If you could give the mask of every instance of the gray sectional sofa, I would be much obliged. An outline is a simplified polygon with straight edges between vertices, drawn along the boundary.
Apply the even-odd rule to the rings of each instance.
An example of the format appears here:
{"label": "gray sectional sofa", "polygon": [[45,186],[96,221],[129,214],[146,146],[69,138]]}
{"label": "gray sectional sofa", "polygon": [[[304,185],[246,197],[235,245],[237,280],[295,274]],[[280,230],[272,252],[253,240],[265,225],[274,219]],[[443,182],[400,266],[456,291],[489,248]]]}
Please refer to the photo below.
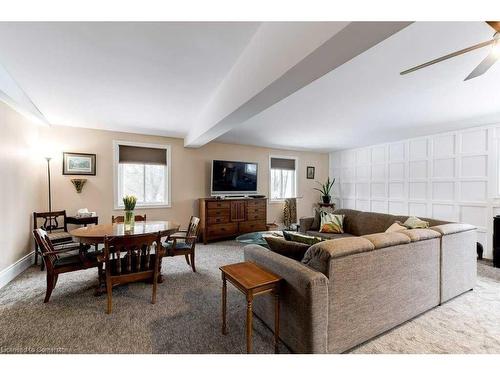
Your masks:
{"label": "gray sectional sofa", "polygon": [[[427,219],[432,227],[428,229],[411,229],[390,233],[382,233],[396,220],[405,221],[407,217],[403,217],[350,210],[336,210],[344,215],[344,235],[309,247],[301,263],[257,245],[246,246],[244,250],[245,260],[254,262],[284,277],[281,295],[281,340],[293,351],[299,353],[339,353],[344,352],[474,287],[476,278],[475,227],[466,224],[450,223]],[[254,299],[254,311],[269,327],[273,327],[274,312],[272,299],[267,295]],[[305,224],[306,219],[301,221],[301,229],[310,235],[313,230]]]}

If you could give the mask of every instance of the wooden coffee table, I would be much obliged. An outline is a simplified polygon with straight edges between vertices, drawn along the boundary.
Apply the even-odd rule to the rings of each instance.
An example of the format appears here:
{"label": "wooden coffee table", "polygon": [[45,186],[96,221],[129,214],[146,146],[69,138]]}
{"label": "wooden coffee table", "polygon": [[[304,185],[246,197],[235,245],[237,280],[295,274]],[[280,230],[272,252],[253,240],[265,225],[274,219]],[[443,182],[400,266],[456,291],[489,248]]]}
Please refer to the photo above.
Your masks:
{"label": "wooden coffee table", "polygon": [[279,289],[282,278],[251,262],[243,262],[220,267],[223,282],[222,291],[222,334],[227,334],[226,317],[227,285],[227,280],[232,284],[246,296],[247,303],[246,326],[246,331],[247,353],[252,353],[252,323],[253,316],[252,305],[254,296],[262,294],[271,293],[274,295],[275,309],[275,318],[274,341],[275,353],[278,353],[279,329]]}

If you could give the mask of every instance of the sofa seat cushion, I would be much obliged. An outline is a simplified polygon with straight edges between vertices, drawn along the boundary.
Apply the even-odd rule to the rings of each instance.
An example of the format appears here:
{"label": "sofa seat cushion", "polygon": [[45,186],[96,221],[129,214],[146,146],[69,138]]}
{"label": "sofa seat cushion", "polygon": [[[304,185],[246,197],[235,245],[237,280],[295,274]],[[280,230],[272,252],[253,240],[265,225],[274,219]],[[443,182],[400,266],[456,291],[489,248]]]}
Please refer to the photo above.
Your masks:
{"label": "sofa seat cushion", "polygon": [[438,232],[442,235],[446,235],[456,233],[478,229],[474,226],[469,224],[453,223],[448,223],[450,224],[445,224],[434,226],[429,229],[431,229]]}
{"label": "sofa seat cushion", "polygon": [[429,229],[408,229],[398,232],[406,235],[410,238],[411,242],[423,241],[424,240],[441,237],[441,235],[439,232]]}
{"label": "sofa seat cushion", "polygon": [[283,238],[272,236],[268,236],[264,238],[268,245],[270,250],[276,253],[295,260],[300,261],[302,260],[307,250],[309,249],[310,245],[303,243],[291,241],[287,240]]}
{"label": "sofa seat cushion", "polygon": [[393,232],[389,233],[378,233],[361,236],[372,243],[375,249],[379,249],[403,244],[407,244],[411,242],[410,237],[400,232]]}
{"label": "sofa seat cushion", "polygon": [[343,257],[350,255],[374,250],[374,245],[366,239],[361,237],[350,237],[346,238],[342,238],[324,241],[314,245],[309,248],[302,259],[302,263],[328,276],[329,264],[331,259]]}
{"label": "sofa seat cushion", "polygon": [[320,237],[324,239],[335,239],[349,237],[355,237],[355,236],[349,233],[324,233],[317,231],[311,231],[313,230],[305,232],[307,235],[315,237]]}

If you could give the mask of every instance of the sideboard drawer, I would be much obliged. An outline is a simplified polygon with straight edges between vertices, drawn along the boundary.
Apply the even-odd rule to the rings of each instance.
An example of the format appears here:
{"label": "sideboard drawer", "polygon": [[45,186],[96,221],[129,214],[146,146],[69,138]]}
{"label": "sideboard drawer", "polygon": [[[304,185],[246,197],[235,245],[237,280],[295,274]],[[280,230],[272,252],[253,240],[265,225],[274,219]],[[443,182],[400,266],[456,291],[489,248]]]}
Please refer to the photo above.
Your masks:
{"label": "sideboard drawer", "polygon": [[214,224],[221,224],[228,223],[229,221],[229,216],[208,216],[207,218],[207,222],[209,225]]}
{"label": "sideboard drawer", "polygon": [[248,200],[247,203],[247,208],[252,209],[265,209],[266,207],[266,200],[258,199],[260,200]]}
{"label": "sideboard drawer", "polygon": [[253,220],[255,221],[251,221],[241,222],[239,225],[239,232],[241,233],[245,233],[259,231],[265,231],[266,229],[266,224],[265,220]]}
{"label": "sideboard drawer", "polygon": [[207,202],[207,208],[210,209],[221,209],[219,208],[229,209],[230,207],[230,202],[228,201],[223,201],[219,202]]}
{"label": "sideboard drawer", "polygon": [[251,221],[256,220],[265,220],[266,218],[266,213],[265,209],[252,210],[248,209],[250,210],[247,210],[247,220]]}
{"label": "sideboard drawer", "polygon": [[226,216],[230,217],[230,209],[226,208],[218,208],[216,209],[208,209],[207,212],[207,217],[211,217]]}
{"label": "sideboard drawer", "polygon": [[238,224],[236,223],[227,223],[225,224],[221,224],[209,225],[207,229],[207,233],[209,237],[231,236],[236,234],[238,230]]}

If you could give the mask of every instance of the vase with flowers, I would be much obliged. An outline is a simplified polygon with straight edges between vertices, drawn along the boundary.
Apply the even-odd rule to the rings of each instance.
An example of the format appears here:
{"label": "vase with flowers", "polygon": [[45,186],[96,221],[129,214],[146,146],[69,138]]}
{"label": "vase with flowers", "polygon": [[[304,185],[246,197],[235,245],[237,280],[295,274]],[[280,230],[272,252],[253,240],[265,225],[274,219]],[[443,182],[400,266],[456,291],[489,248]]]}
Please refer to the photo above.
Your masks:
{"label": "vase with flowers", "polygon": [[130,195],[126,195],[123,199],[124,206],[125,210],[124,221],[125,230],[131,230],[133,227],[135,223],[135,218],[134,211],[137,200],[136,196]]}

